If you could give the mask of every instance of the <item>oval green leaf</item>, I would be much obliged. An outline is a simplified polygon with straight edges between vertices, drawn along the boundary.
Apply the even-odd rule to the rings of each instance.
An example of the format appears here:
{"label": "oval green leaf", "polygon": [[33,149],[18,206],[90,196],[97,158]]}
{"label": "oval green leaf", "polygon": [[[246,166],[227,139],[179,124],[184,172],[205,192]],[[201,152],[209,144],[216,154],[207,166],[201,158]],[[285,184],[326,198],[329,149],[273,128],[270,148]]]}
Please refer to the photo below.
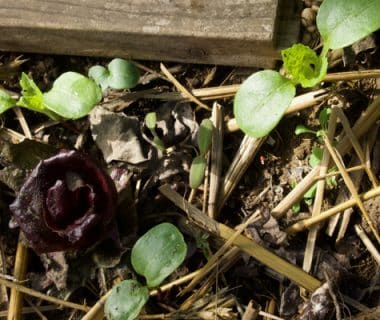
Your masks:
{"label": "oval green leaf", "polygon": [[187,247],[182,234],[175,226],[169,223],[162,223],[152,228],[139,239],[135,244],[132,250],[131,257],[131,262],[133,267],[137,273],[145,277],[147,282],[147,287],[156,287],[182,263],[187,253]]}
{"label": "oval green leaf", "polygon": [[89,69],[88,74],[89,78],[92,78],[102,89],[104,91],[106,90],[108,86],[108,82],[109,72],[105,67],[99,65],[95,65]]}
{"label": "oval green leaf", "polygon": [[4,91],[0,90],[0,114],[11,108],[16,105],[16,100],[12,98],[9,94]]}
{"label": "oval green leaf", "polygon": [[276,71],[266,70],[255,73],[243,82],[235,96],[234,103],[234,112],[237,123],[243,132],[249,136],[257,138],[265,136],[275,127],[282,117],[295,95],[295,86],[287,79],[282,76]]}
{"label": "oval green leaf", "polygon": [[213,124],[211,120],[209,119],[203,119],[199,127],[197,138],[197,142],[199,149],[201,155],[204,156],[208,151],[211,145],[212,139],[213,128]]}
{"label": "oval green leaf", "polygon": [[116,58],[111,61],[108,65],[109,72],[110,74],[108,80],[108,84],[110,88],[117,89],[129,89],[135,87],[138,83],[140,74],[138,70],[134,64],[124,59]]}
{"label": "oval green leaf", "polygon": [[151,112],[146,114],[145,119],[146,126],[147,126],[149,130],[154,131],[156,126],[157,121],[157,117],[156,112]]}
{"label": "oval green leaf", "polygon": [[193,159],[190,169],[189,180],[189,184],[192,189],[197,189],[202,183],[204,179],[206,167],[206,159],[201,155]]}
{"label": "oval green leaf", "polygon": [[324,0],[321,5],[317,17],[317,26],[324,42],[324,46],[333,49],[343,48],[350,45],[380,28],[380,0]]}
{"label": "oval green leaf", "polygon": [[72,72],[64,73],[56,79],[51,90],[43,95],[43,104],[50,110],[67,119],[78,119],[88,114],[102,99],[102,93],[100,87],[92,80],[78,73]]}
{"label": "oval green leaf", "polygon": [[149,292],[147,288],[141,285],[138,281],[132,280],[124,280],[113,288],[110,295],[106,301],[104,309],[105,314],[108,320],[132,320],[136,318],[147,301],[149,297]]}

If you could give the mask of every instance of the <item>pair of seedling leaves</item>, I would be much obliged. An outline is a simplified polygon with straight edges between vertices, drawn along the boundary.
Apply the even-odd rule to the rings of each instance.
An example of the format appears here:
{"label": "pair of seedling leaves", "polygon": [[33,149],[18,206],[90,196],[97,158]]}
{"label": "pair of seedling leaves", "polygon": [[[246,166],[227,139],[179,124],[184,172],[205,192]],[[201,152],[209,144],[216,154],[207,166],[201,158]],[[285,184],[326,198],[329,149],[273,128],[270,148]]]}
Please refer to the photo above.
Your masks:
{"label": "pair of seedling leaves", "polygon": [[146,278],[146,285],[142,285],[138,280],[124,280],[113,288],[105,304],[105,315],[110,320],[131,320],[136,318],[147,301],[149,297],[149,288],[153,288],[159,286],[165,278],[173,272],[184,260],[187,252],[187,247],[182,234],[175,226],[169,223],[162,223],[152,228],[139,239],[132,248],[131,257],[131,263],[136,273]]}
{"label": "pair of seedling leaves", "polygon": [[17,101],[4,91],[0,90],[0,114],[15,106],[18,106],[42,113],[55,120],[64,119],[78,119],[88,114],[102,99],[102,91],[105,92],[107,88],[116,89],[129,89],[133,87],[138,83],[139,77],[139,73],[136,67],[130,62],[123,59],[116,58],[111,61],[106,68],[102,66],[94,66],[90,68],[88,77],[75,72],[66,72],[59,76],[54,82],[50,91],[43,94],[34,81],[28,77],[25,73],[22,73],[20,83],[22,90],[21,96]]}
{"label": "pair of seedling leaves", "polygon": [[322,81],[327,72],[328,63],[326,55],[330,49],[339,49],[350,45],[380,28],[380,0],[324,0],[319,10],[316,22],[323,41],[323,49],[319,56],[311,49],[301,44],[296,44],[282,52],[284,66],[288,74],[286,78],[277,72],[268,70],[258,72],[249,77],[240,87],[235,97],[234,104],[234,113],[238,124],[242,131],[249,136],[259,138],[267,135],[278,123],[289,106],[296,93],[296,85],[300,84],[304,88],[313,87]]}

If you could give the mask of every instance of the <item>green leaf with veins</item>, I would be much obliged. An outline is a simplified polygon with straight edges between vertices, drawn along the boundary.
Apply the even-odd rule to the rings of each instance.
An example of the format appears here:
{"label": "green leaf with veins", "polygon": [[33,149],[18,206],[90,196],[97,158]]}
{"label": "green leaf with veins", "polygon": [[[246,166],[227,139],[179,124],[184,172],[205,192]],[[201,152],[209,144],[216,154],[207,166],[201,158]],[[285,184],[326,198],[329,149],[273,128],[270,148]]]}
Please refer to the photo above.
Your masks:
{"label": "green leaf with veins", "polygon": [[319,56],[310,48],[301,44],[294,44],[293,46],[287,49],[281,51],[282,56],[285,68],[291,77],[291,81],[295,84],[301,84],[301,86],[305,88],[312,87],[316,85],[321,82],[327,73],[327,69],[328,63],[324,53]]}
{"label": "green leaf with veins", "polygon": [[295,87],[290,80],[282,76],[277,72],[270,70],[263,70],[252,75],[242,83],[235,96],[234,103],[234,114],[237,122],[241,130],[249,136],[259,138],[269,134],[272,129],[276,126],[289,106],[295,94]]}
{"label": "green leaf with veins", "polygon": [[317,15],[316,21],[317,27],[322,37],[324,43],[324,47],[335,49],[346,47],[361,39],[380,28],[380,0],[324,0],[321,5]]}
{"label": "green leaf with veins", "polygon": [[65,72],[54,81],[52,89],[48,92],[43,94],[43,104],[50,110],[67,119],[78,119],[88,114],[102,99],[102,92],[98,85],[92,80],[78,73],[72,72]]}

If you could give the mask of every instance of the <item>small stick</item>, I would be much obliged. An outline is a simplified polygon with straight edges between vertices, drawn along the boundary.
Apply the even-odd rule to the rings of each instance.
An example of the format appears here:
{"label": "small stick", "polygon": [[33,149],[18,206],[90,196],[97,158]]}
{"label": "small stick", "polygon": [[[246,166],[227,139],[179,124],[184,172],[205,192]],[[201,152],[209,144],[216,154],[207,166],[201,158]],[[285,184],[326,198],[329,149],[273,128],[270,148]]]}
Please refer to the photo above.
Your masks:
{"label": "small stick", "polygon": [[357,80],[371,78],[379,78],[380,76],[380,69],[374,69],[370,70],[352,71],[345,72],[333,73],[331,73],[326,75],[323,81],[327,82],[346,81],[353,80]]}
{"label": "small stick", "polygon": [[[333,171],[335,172],[329,172],[325,174],[321,175],[319,175],[314,178],[315,180],[316,181],[339,175],[342,174],[338,171]],[[364,166],[359,164],[360,165],[355,165],[351,167],[346,169],[346,172],[349,173],[356,172],[364,169]]]}
{"label": "small stick", "polygon": [[380,255],[378,251],[363,229],[360,225],[356,224],[354,225],[355,231],[367,249],[371,254],[374,259],[378,264],[380,267]]}
{"label": "small stick", "polygon": [[211,110],[207,105],[202,102],[191,93],[180,83],[176,80],[176,79],[165,66],[165,65],[161,63],[160,66],[161,70],[164,74],[173,84],[177,89],[185,95],[188,99],[196,104],[200,107],[206,110],[211,111]]}
{"label": "small stick", "polygon": [[[319,167],[317,166],[311,171],[309,173],[295,188],[291,190],[287,196],[272,210],[272,215],[277,218],[281,217],[291,208],[293,204],[300,200],[304,194],[310,188],[314,182],[315,177],[319,174]],[[364,135],[373,126],[380,116],[380,95],[371,103],[356,122],[352,129],[355,135],[358,139]],[[343,156],[350,150],[352,146],[350,142],[348,137],[346,136],[338,143],[337,147],[337,151]]]}
{"label": "small stick", "polygon": [[[337,214],[344,210],[354,206],[356,203],[356,199],[350,199],[333,207],[323,212],[319,215],[315,217],[308,218],[298,222],[288,227],[284,232],[291,233],[295,233],[300,232]],[[360,198],[364,201],[371,199],[380,195],[380,187],[376,187],[360,195]]]}
{"label": "small stick", "polygon": [[[41,293],[37,291],[26,287],[20,284],[0,278],[0,284],[2,284],[8,287],[13,289],[14,288],[21,292],[22,292],[31,296],[62,306],[66,307],[83,311],[88,311],[90,308],[87,306],[74,303],[70,302],[50,296],[46,294]],[[20,319],[20,316],[19,318],[15,318],[16,320]]]}
{"label": "small stick", "polygon": [[[310,291],[313,291],[321,285],[321,282],[305,272],[298,267],[292,264],[268,250],[256,242],[240,234],[233,240],[233,245],[237,246],[241,250],[245,252],[273,270],[285,276],[306,289]],[[160,192],[164,195],[187,214],[191,220],[195,222],[199,226],[209,232],[227,241],[234,236],[236,231],[221,223],[219,223],[204,214],[198,209],[190,204],[182,197],[171,189],[169,185],[164,185],[159,188]]]}
{"label": "small stick", "polygon": [[219,194],[219,190],[221,177],[222,164],[223,148],[223,109],[221,105],[214,103],[213,108],[212,115],[211,119],[214,125],[213,133],[212,137],[211,154],[210,179],[209,195],[208,204],[208,215],[213,218],[215,218],[217,213],[217,203]]}
{"label": "small stick", "polygon": [[23,131],[25,136],[29,139],[32,139],[32,135],[29,127],[24,116],[22,111],[21,111],[20,107],[15,107],[13,109],[16,115],[18,121]]}
{"label": "small stick", "polygon": [[48,320],[47,317],[44,316],[39,308],[32,303],[29,299],[25,297],[25,299],[27,302],[39,317],[43,320]]}

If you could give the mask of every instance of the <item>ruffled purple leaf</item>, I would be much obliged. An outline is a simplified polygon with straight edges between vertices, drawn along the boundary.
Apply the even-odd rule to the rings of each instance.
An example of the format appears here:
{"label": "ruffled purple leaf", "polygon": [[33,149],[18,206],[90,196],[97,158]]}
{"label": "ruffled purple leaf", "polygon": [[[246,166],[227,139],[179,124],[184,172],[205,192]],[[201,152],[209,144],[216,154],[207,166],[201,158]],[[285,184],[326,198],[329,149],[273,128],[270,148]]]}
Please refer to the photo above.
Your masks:
{"label": "ruffled purple leaf", "polygon": [[38,253],[42,253],[75,249],[81,249],[90,247],[102,240],[108,235],[110,230],[115,231],[115,217],[117,198],[116,188],[110,177],[92,160],[86,155],[76,151],[67,151],[40,162],[23,185],[16,199],[10,206],[15,222],[22,230],[30,246]]}

